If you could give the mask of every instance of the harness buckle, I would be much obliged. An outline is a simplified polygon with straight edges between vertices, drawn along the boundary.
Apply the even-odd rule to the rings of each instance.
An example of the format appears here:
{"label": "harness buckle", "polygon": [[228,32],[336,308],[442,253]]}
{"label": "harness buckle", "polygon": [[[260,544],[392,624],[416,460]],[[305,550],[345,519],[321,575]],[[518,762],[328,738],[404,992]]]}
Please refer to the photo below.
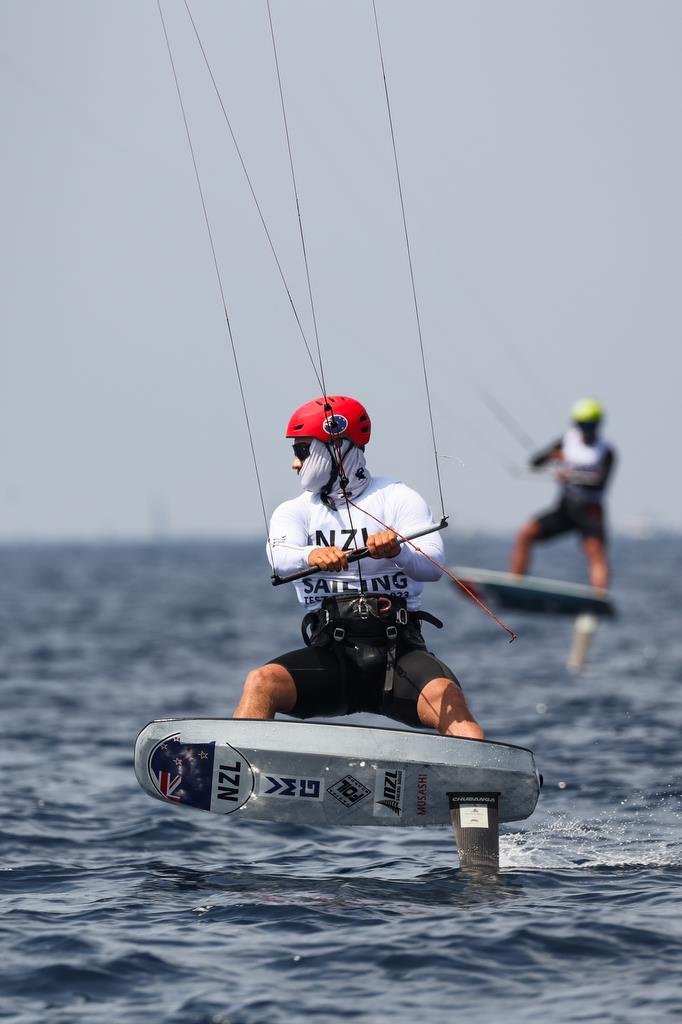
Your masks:
{"label": "harness buckle", "polygon": [[396,613],[396,622],[400,625],[407,625],[408,621],[408,615],[406,607],[400,607]]}
{"label": "harness buckle", "polygon": [[391,625],[386,627],[386,635],[389,640],[396,640],[398,635],[398,630],[395,625]]}
{"label": "harness buckle", "polygon": [[345,638],[346,632],[345,628],[341,627],[336,627],[333,631],[333,637],[334,641],[338,642],[342,642]]}

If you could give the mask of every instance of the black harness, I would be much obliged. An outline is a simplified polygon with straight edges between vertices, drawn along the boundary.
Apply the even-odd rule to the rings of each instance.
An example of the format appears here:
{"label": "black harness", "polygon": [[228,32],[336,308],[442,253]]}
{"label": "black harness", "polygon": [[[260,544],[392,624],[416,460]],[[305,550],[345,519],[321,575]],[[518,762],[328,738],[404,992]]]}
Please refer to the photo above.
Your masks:
{"label": "black harness", "polygon": [[425,621],[439,628],[443,627],[442,621],[425,611],[408,612],[405,598],[394,595],[360,595],[325,598],[319,610],[307,612],[302,621],[302,637],[307,646],[326,645],[332,642],[345,674],[346,668],[346,655],[359,666],[382,656],[385,661],[384,693],[391,693],[393,686],[399,645],[426,648],[421,633],[421,622]]}

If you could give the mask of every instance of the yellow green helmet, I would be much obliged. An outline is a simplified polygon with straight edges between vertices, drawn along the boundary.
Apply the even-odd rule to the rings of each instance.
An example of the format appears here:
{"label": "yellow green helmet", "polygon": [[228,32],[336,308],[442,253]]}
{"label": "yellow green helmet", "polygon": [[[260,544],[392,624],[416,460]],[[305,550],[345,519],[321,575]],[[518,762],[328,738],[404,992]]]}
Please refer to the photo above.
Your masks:
{"label": "yellow green helmet", "polygon": [[584,398],[577,401],[573,406],[571,412],[572,421],[578,424],[597,424],[604,416],[603,410],[599,402],[592,398]]}

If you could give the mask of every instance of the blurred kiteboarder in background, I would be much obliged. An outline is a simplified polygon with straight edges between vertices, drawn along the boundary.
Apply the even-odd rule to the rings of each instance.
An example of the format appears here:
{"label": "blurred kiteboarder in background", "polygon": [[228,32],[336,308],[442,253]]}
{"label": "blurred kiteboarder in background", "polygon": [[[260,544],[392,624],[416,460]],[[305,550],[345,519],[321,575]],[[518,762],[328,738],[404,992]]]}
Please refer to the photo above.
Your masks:
{"label": "blurred kiteboarder in background", "polygon": [[589,581],[593,587],[606,591],[609,581],[604,506],[604,492],[615,465],[615,452],[612,446],[599,435],[604,414],[601,404],[592,398],[585,398],[576,402],[571,411],[572,425],[564,436],[530,458],[530,468],[538,469],[550,463],[556,464],[556,477],[560,485],[559,501],[552,509],[537,516],[524,525],[517,535],[510,562],[510,572],[519,575],[527,573],[533,544],[573,531],[579,532],[588,564]]}

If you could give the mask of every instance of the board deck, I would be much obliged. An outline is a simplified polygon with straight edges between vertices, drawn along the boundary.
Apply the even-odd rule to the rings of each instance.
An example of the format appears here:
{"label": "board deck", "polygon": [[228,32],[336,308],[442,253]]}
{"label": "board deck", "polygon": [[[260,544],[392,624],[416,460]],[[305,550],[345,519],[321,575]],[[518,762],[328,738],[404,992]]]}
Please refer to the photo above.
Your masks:
{"label": "board deck", "polygon": [[142,789],[155,798],[219,813],[262,820],[328,825],[418,826],[450,825],[448,791],[499,793],[499,821],[513,821],[529,817],[538,801],[540,782],[531,750],[494,742],[452,738],[419,731],[346,725],[235,719],[170,719],[151,722],[140,733],[135,744],[135,770]]}
{"label": "board deck", "polygon": [[575,615],[585,613],[603,616],[613,615],[615,611],[610,595],[588,585],[530,576],[521,576],[509,573],[473,567],[457,566],[450,570],[478,596],[509,608],[534,612]]}

